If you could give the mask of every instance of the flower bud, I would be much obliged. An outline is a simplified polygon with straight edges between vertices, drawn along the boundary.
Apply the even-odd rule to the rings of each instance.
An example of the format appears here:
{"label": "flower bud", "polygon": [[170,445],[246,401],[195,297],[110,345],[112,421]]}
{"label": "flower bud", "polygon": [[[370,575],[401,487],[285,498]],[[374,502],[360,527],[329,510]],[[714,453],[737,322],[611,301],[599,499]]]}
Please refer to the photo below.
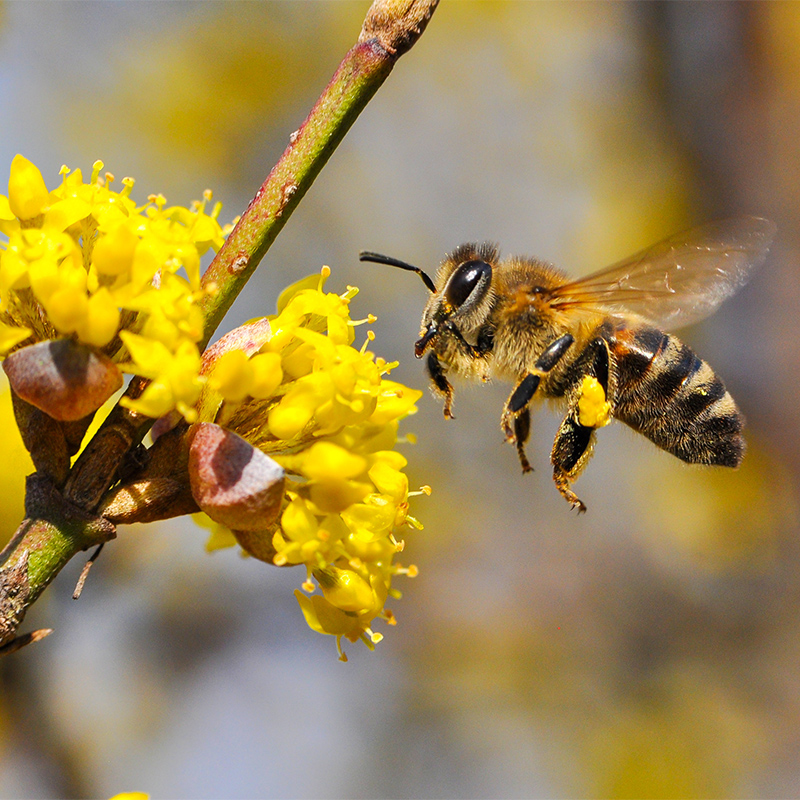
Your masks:
{"label": "flower bud", "polygon": [[48,191],[40,171],[34,164],[20,154],[17,154],[12,161],[9,182],[9,192],[8,197],[11,210],[19,219],[25,220],[35,217],[41,213],[48,203]]}
{"label": "flower bud", "polygon": [[376,604],[375,593],[369,583],[357,573],[351,570],[330,567],[326,570],[315,572],[326,600],[339,609],[354,613],[364,612]]}

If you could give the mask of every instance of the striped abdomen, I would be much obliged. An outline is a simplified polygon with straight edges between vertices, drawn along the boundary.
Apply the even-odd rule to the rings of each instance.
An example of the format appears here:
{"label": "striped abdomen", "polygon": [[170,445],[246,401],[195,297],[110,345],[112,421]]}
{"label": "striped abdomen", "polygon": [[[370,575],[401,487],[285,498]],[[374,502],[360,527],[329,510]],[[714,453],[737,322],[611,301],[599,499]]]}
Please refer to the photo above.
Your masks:
{"label": "striped abdomen", "polygon": [[613,415],[646,436],[658,446],[687,462],[713,465],[738,466],[744,454],[744,443],[741,433],[744,421],[733,399],[711,367],[677,338],[649,326],[626,327],[620,326],[609,339],[609,347],[615,364],[616,386]]}

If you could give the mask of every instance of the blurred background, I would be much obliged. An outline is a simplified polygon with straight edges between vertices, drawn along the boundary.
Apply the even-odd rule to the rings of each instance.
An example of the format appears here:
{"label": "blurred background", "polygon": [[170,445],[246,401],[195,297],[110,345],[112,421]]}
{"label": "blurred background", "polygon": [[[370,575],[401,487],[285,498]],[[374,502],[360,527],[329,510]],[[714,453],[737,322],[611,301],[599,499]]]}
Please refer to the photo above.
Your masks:
{"label": "blurred background", "polygon": [[[444,422],[439,403],[427,393],[403,428],[419,440],[405,447],[412,485],[432,484],[434,495],[413,500],[425,531],[407,533],[404,559],[420,566],[420,577],[397,581],[405,596],[391,606],[398,619],[374,652],[349,644],[349,664],[338,663],[334,641],[308,630],[292,593],[305,574],[270,567],[229,550],[206,554],[206,534],[190,520],[123,529],[94,567],[79,603],[69,599],[84,562],[76,558],[30,612],[24,628],[55,627],[49,639],[0,662],[0,797],[103,797],[138,788],[155,798],[524,797],[787,797],[800,795],[800,419],[797,320],[800,298],[800,3],[443,3],[415,48],[405,56],[339,148],[269,253],[224,327],[270,312],[282,287],[328,263],[332,290],[359,285],[353,316],[377,315],[375,352],[401,364],[392,376],[419,389],[427,382],[412,350],[427,292],[415,276],[356,260],[360,248],[383,251],[433,271],[443,254],[465,240],[495,240],[505,252],[536,255],[581,275],[678,231],[713,218],[752,213],[775,219],[780,233],[768,262],[716,315],[680,335],[720,372],[748,419],[748,456],[738,472],[687,467],[619,424],[601,430],[595,456],[576,488],[589,513],[576,517],[551,484],[548,452],[561,417],[544,406],[535,413],[529,455],[536,472],[522,477],[513,448],[503,444],[498,423],[508,386],[456,387],[456,421]],[[62,162],[87,172],[98,157],[116,177],[135,176],[137,201],[156,191],[184,205],[211,186],[227,221],[243,210],[359,32],[368,3],[8,3],[0,4],[0,166],[22,151],[54,185]],[[22,517],[24,458],[6,395],[0,460],[2,536],[9,537]]]}

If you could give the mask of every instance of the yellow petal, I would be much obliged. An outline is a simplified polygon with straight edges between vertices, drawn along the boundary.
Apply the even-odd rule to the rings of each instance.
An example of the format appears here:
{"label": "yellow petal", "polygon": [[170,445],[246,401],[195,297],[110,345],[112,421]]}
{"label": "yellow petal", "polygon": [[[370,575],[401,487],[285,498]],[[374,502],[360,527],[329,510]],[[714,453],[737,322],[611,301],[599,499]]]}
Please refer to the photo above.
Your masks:
{"label": "yellow petal", "polygon": [[80,340],[97,347],[103,347],[113,339],[119,327],[120,319],[120,314],[108,289],[103,287],[89,298],[85,318],[77,327],[77,332]]}
{"label": "yellow petal", "polygon": [[283,379],[283,373],[280,356],[275,353],[262,353],[252,357],[250,361],[253,372],[253,376],[250,394],[257,399],[265,399],[272,396]]}
{"label": "yellow petal", "polygon": [[310,510],[304,500],[296,498],[285,509],[281,518],[281,527],[285,535],[296,542],[304,542],[317,536],[318,526],[317,518]]}
{"label": "yellow petal", "polygon": [[15,346],[29,337],[33,331],[24,327],[16,327],[8,325],[0,321],[0,355],[4,356]]}
{"label": "yellow petal", "polygon": [[132,267],[135,252],[140,241],[139,236],[135,233],[136,223],[132,221],[122,223],[99,238],[94,248],[93,255],[93,264],[99,273],[114,276],[128,272]]}
{"label": "yellow petal", "polygon": [[35,217],[42,213],[48,205],[49,195],[46,185],[39,169],[21,154],[17,154],[12,161],[10,170],[8,199],[11,211],[20,219],[25,220]]}
{"label": "yellow petal", "polygon": [[46,310],[49,318],[57,330],[63,333],[73,333],[79,325],[83,324],[88,314],[88,299],[85,292],[67,287],[53,292],[46,302]]}
{"label": "yellow petal", "polygon": [[375,595],[370,584],[354,571],[332,567],[315,573],[326,600],[339,609],[357,613],[366,611],[374,606],[376,599]]}
{"label": "yellow petal", "polygon": [[345,479],[354,478],[365,471],[367,464],[365,459],[331,442],[319,441],[306,451],[303,461],[303,473],[312,480],[339,479]]}

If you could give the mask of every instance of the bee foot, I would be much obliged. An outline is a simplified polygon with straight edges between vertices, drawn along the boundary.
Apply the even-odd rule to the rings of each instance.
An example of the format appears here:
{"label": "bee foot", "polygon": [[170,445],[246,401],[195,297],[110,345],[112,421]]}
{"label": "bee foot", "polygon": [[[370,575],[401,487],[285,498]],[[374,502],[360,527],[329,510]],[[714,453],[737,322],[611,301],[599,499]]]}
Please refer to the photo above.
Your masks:
{"label": "bee foot", "polygon": [[578,514],[586,513],[586,506],[570,488],[568,477],[564,472],[556,471],[554,474],[554,481],[558,490],[563,497],[569,502],[572,509],[577,510]]}

